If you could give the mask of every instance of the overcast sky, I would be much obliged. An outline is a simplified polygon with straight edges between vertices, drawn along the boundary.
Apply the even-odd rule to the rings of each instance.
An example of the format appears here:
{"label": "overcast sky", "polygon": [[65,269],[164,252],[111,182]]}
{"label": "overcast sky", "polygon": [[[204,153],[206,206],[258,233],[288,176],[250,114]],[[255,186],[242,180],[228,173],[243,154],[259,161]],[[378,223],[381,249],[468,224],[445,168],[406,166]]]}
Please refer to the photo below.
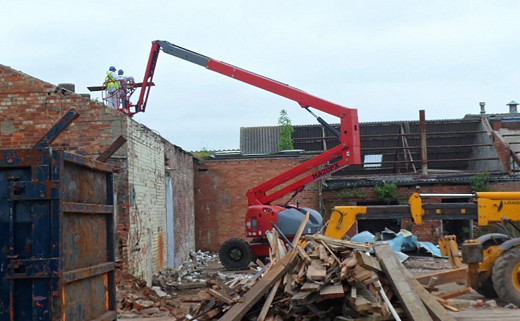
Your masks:
{"label": "overcast sky", "polygon": [[[520,42],[520,1],[480,1],[476,0],[440,1],[350,1],[284,1],[280,0],[246,1],[128,1],[43,1],[3,0],[1,4],[0,63],[50,83],[76,83],[76,92],[87,93],[87,86],[101,85],[108,67],[114,65],[140,81],[143,77],[152,41],[161,39],[288,84],[330,101],[358,110],[360,122],[403,120],[417,120],[420,109],[425,109],[427,119],[451,119],[479,113],[479,101],[485,101],[488,114],[508,112],[506,104],[512,100],[520,101],[520,85],[518,77]],[[315,120],[294,102],[226,77],[161,52],[146,113],[133,117],[186,151],[239,149],[239,127],[276,125],[280,110],[285,108],[294,124],[315,124]],[[333,124],[337,118],[319,114]]]}

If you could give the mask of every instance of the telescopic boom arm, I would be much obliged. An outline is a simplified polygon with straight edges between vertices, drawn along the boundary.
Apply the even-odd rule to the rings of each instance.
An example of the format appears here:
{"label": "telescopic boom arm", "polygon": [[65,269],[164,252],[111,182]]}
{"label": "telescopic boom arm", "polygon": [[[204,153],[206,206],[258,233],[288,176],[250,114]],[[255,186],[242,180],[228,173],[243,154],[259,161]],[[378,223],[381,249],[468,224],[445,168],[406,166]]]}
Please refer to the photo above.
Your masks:
{"label": "telescopic boom arm", "polygon": [[[171,55],[201,66],[213,71],[265,90],[294,101],[311,113],[323,125],[339,138],[340,145],[281,174],[272,179],[253,188],[247,192],[249,205],[258,205],[267,204],[288,194],[301,191],[307,184],[339,170],[351,164],[360,164],[361,160],[359,127],[357,110],[345,107],[314,96],[301,90],[280,82],[211,58],[178,46],[166,41],[157,40],[152,42],[152,46],[140,95],[136,110],[141,111],[145,110],[158,56],[160,50]],[[309,108],[313,108],[340,118],[340,130],[338,131],[312,112]],[[281,186],[285,183],[296,178],[300,178],[291,184],[268,195],[268,191]],[[323,165],[327,165],[320,170],[316,170]],[[299,176],[312,172],[303,177]],[[332,161],[336,162],[327,164]]]}

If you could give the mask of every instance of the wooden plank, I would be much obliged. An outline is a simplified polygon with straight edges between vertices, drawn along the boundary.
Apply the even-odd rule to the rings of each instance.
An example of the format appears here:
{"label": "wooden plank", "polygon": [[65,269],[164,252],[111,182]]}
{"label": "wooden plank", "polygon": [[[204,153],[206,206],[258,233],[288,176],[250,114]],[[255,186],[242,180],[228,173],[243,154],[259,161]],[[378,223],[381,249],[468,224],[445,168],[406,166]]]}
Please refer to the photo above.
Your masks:
{"label": "wooden plank", "polygon": [[323,300],[335,298],[340,298],[345,296],[343,285],[340,284],[336,285],[327,285],[320,289],[320,300]]}
{"label": "wooden plank", "polygon": [[323,245],[320,244],[317,246],[320,260],[321,260],[325,263],[329,263],[328,262],[329,257],[327,251]]}
{"label": "wooden plank", "polygon": [[337,239],[330,237],[318,234],[314,234],[312,235],[305,235],[303,238],[307,240],[311,240],[318,241],[322,240],[332,249],[338,251],[342,251],[348,249],[352,249],[364,251],[369,251],[371,246],[363,243],[352,242],[350,241]]}
{"label": "wooden plank", "polygon": [[212,319],[221,313],[222,309],[221,307],[216,307],[196,317],[197,320],[210,320]]}
{"label": "wooden plank", "polygon": [[260,268],[262,268],[266,265],[259,259],[258,260],[257,258],[256,263]]}
{"label": "wooden plank", "polygon": [[221,293],[211,288],[208,288],[206,291],[212,295],[214,297],[220,301],[226,304],[231,305],[234,303],[233,299],[231,298],[226,294]]}
{"label": "wooden plank", "polygon": [[487,321],[491,320],[510,321],[516,321],[520,320],[520,309],[463,309],[454,315],[457,321]]}
{"label": "wooden plank", "polygon": [[379,263],[376,258],[364,253],[360,252],[356,252],[356,257],[358,264],[362,266],[362,267],[375,272],[382,272],[382,269]]}
{"label": "wooden plank", "polygon": [[[375,273],[364,268],[359,265],[357,265],[352,269],[351,270],[352,276],[356,281],[357,282],[363,282],[366,280],[370,279],[374,274]],[[375,277],[374,281],[378,279]]]}
{"label": "wooden plank", "polygon": [[459,312],[459,309],[449,304],[447,300],[441,299],[439,298],[438,300],[441,305],[448,310],[455,312]]}
{"label": "wooden plank", "polygon": [[[394,317],[390,314],[385,316],[377,314],[373,314],[375,315],[369,315],[357,318],[346,317],[342,316],[336,316],[333,321],[387,321],[394,320]],[[403,311],[399,309],[398,312],[399,315],[404,315]]]}
{"label": "wooden plank", "polygon": [[[453,269],[448,271],[444,271],[425,274],[416,277],[418,282],[424,285],[432,286],[450,283],[455,282],[460,283],[458,282],[466,283],[466,279],[467,269],[466,267],[461,267],[463,268]],[[434,283],[430,284],[430,280],[435,277],[436,279]]]}
{"label": "wooden plank", "polygon": [[285,286],[284,288],[284,292],[288,294],[293,295],[295,294],[295,292],[292,288],[293,278],[293,274],[290,272],[284,276],[284,282]]}
{"label": "wooden plank", "polygon": [[389,244],[385,242],[377,242],[373,247],[383,269],[390,282],[395,293],[399,297],[403,310],[404,308],[406,314],[411,320],[418,321],[433,321],[417,292],[412,288],[405,273],[406,269],[398,259]]}
{"label": "wooden plank", "polygon": [[326,278],[327,272],[326,267],[322,265],[322,264],[320,260],[312,260],[310,265],[308,266],[306,275],[308,279],[316,281],[324,280]]}
{"label": "wooden plank", "polygon": [[241,301],[232,306],[220,319],[222,321],[240,321],[244,316],[262,297],[277,281],[283,277],[286,272],[293,268],[297,261],[297,251],[292,250],[290,253],[283,258],[272,265],[270,270],[265,273],[264,277],[258,280],[258,282],[245,293]]}
{"label": "wooden plank", "polygon": [[321,284],[310,282],[305,282],[300,289],[300,291],[305,292],[315,292],[319,291],[322,286]]}
{"label": "wooden plank", "polygon": [[299,242],[305,228],[309,220],[310,216],[310,212],[309,210],[306,214],[299,227],[296,234],[295,235],[292,243],[293,247],[297,245]]}
{"label": "wooden plank", "polygon": [[291,304],[300,306],[315,302],[319,296],[320,295],[316,292],[299,292],[291,298]]}
{"label": "wooden plank", "polygon": [[440,293],[435,294],[436,297],[443,299],[449,299],[458,297],[466,294],[475,293],[470,287],[467,287],[462,289],[448,292]]}
{"label": "wooden plank", "polygon": [[340,264],[341,261],[339,259],[331,249],[327,245],[324,241],[321,241],[321,244],[326,248],[329,253],[338,264]]}
{"label": "wooden plank", "polygon": [[350,297],[349,299],[350,303],[354,304],[354,303],[357,298],[357,288],[355,285],[350,288]]}
{"label": "wooden plank", "polygon": [[411,272],[405,269],[405,273],[407,277],[409,282],[414,289],[418,294],[428,310],[435,320],[448,321],[455,321],[455,318],[445,310],[443,306],[439,303],[437,299],[424,288],[422,284],[421,284],[412,276]]}
{"label": "wooden plank", "polygon": [[273,300],[281,282],[281,279],[279,279],[271,290],[258,316],[257,321],[264,321],[271,306]]}
{"label": "wooden plank", "polygon": [[297,251],[298,251],[300,256],[305,262],[309,264],[312,261],[308,254],[303,249],[300,244],[297,244],[295,247]]}

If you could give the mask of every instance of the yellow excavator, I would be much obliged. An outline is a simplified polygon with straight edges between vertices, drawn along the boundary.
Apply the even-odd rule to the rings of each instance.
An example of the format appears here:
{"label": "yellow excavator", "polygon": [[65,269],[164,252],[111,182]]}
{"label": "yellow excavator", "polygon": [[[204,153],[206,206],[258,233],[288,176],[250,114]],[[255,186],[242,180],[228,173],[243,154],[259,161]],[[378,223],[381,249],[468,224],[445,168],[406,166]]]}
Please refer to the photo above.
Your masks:
{"label": "yellow excavator", "polygon": [[[479,226],[486,226],[492,223],[507,223],[511,228],[504,227],[505,233],[495,233],[485,234],[474,240],[467,240],[462,247],[462,256],[464,263],[468,264],[468,271],[467,278],[470,285],[486,296],[492,296],[496,295],[503,301],[520,306],[520,237],[514,237],[512,229],[520,233],[520,229],[514,222],[520,220],[520,192],[479,192],[468,194],[425,194],[415,193],[409,198],[408,205],[368,206],[335,206],[324,235],[342,239],[358,220],[369,219],[393,219],[412,218],[415,224],[422,224],[426,220],[475,220]],[[457,203],[423,203],[423,198],[450,198],[463,199],[467,198],[469,202]]]}

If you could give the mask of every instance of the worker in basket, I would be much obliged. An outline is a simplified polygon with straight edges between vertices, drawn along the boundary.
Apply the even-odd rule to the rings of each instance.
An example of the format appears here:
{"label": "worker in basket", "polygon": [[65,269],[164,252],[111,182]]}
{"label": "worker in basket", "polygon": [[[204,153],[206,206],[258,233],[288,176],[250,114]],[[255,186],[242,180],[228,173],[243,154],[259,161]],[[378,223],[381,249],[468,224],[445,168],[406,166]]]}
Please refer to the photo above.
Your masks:
{"label": "worker in basket", "polygon": [[116,108],[118,107],[119,99],[119,93],[120,83],[118,79],[119,78],[116,72],[116,68],[114,66],[110,66],[105,79],[104,86],[105,84],[107,106],[111,107]]}
{"label": "worker in basket", "polygon": [[119,96],[121,103],[122,108],[126,109],[128,107],[129,103],[129,92],[131,95],[132,91],[132,88],[135,82],[133,77],[129,76],[124,76],[124,71],[120,68],[118,71],[118,79],[120,84],[119,95]]}

